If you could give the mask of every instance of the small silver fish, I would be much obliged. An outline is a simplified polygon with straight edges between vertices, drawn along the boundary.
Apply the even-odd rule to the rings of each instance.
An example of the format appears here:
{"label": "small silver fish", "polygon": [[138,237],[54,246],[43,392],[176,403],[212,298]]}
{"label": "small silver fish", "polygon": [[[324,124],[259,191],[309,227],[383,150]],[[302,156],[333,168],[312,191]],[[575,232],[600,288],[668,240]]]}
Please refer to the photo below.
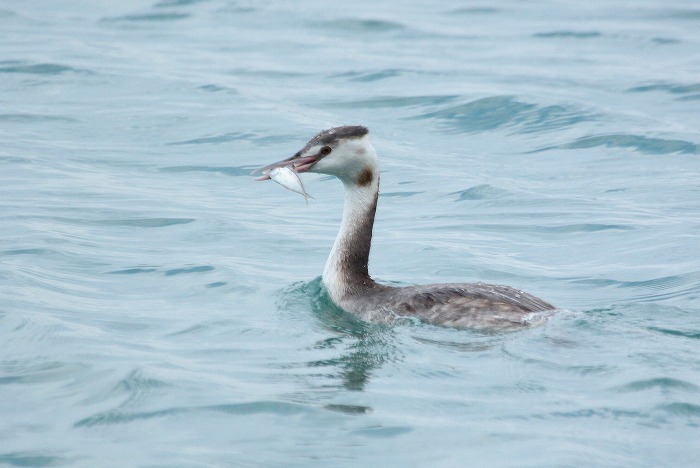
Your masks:
{"label": "small silver fish", "polygon": [[306,191],[301,180],[298,175],[298,173],[288,167],[278,167],[271,170],[265,175],[269,176],[274,181],[283,187],[289,190],[303,195],[306,202],[308,205],[308,199],[312,198]]}

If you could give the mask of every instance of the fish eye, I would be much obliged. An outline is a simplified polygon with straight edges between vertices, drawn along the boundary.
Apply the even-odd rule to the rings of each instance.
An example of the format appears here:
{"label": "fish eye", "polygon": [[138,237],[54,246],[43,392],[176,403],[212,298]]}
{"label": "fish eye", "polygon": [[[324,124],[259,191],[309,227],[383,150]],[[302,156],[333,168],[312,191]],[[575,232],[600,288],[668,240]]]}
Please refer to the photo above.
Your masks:
{"label": "fish eye", "polygon": [[325,156],[331,153],[332,149],[330,146],[325,146],[320,149],[320,154],[324,156]]}

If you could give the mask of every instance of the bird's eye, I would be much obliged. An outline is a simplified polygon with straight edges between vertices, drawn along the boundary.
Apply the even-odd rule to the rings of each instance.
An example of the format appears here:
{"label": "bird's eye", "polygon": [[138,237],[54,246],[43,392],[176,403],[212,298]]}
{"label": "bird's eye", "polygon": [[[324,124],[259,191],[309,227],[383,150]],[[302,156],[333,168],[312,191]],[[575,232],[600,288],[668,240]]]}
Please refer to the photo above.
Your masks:
{"label": "bird's eye", "polygon": [[320,149],[320,154],[324,156],[325,156],[331,153],[332,149],[330,146],[325,146]]}

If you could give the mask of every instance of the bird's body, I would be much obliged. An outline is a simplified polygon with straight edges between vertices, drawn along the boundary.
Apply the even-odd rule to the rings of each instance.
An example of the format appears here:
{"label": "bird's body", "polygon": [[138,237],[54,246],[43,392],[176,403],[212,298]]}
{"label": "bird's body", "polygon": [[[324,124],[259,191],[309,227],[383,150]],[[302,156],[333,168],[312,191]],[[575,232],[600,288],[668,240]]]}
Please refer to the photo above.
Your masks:
{"label": "bird's body", "polygon": [[533,313],[555,310],[554,306],[529,294],[507,286],[478,283],[456,283],[401,287],[393,287],[377,283],[369,275],[368,266],[372,235],[379,191],[379,172],[376,153],[369,140],[367,128],[359,126],[346,126],[329,129],[318,134],[300,151],[289,159],[261,168],[264,174],[277,167],[292,166],[299,172],[317,172],[336,176],[344,183],[345,199],[341,226],[323,272],[323,283],[334,303],[344,310],[366,320],[392,323],[397,317],[414,317],[434,324],[462,328],[489,329],[510,329],[529,325]]}

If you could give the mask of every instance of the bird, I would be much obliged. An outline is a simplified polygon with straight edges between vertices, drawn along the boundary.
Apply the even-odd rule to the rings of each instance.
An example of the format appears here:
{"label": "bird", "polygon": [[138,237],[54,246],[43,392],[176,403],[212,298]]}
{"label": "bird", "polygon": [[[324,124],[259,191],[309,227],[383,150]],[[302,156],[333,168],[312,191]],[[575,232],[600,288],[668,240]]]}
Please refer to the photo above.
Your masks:
{"label": "bird", "polygon": [[264,174],[256,180],[267,180],[269,171],[281,167],[288,167],[299,173],[309,172],[334,176],[342,182],[345,192],[344,204],[340,228],[323,270],[322,283],[333,303],[346,312],[370,322],[393,323],[407,317],[435,325],[463,329],[486,330],[508,330],[525,328],[539,322],[557,309],[553,305],[532,295],[508,286],[482,283],[451,283],[405,286],[391,286],[377,282],[369,275],[369,258],[375,217],[378,200],[380,175],[377,153],[370,140],[368,127],[360,125],[346,125],[323,130],[308,141],[304,147],[287,159],[259,168],[254,172]]}

